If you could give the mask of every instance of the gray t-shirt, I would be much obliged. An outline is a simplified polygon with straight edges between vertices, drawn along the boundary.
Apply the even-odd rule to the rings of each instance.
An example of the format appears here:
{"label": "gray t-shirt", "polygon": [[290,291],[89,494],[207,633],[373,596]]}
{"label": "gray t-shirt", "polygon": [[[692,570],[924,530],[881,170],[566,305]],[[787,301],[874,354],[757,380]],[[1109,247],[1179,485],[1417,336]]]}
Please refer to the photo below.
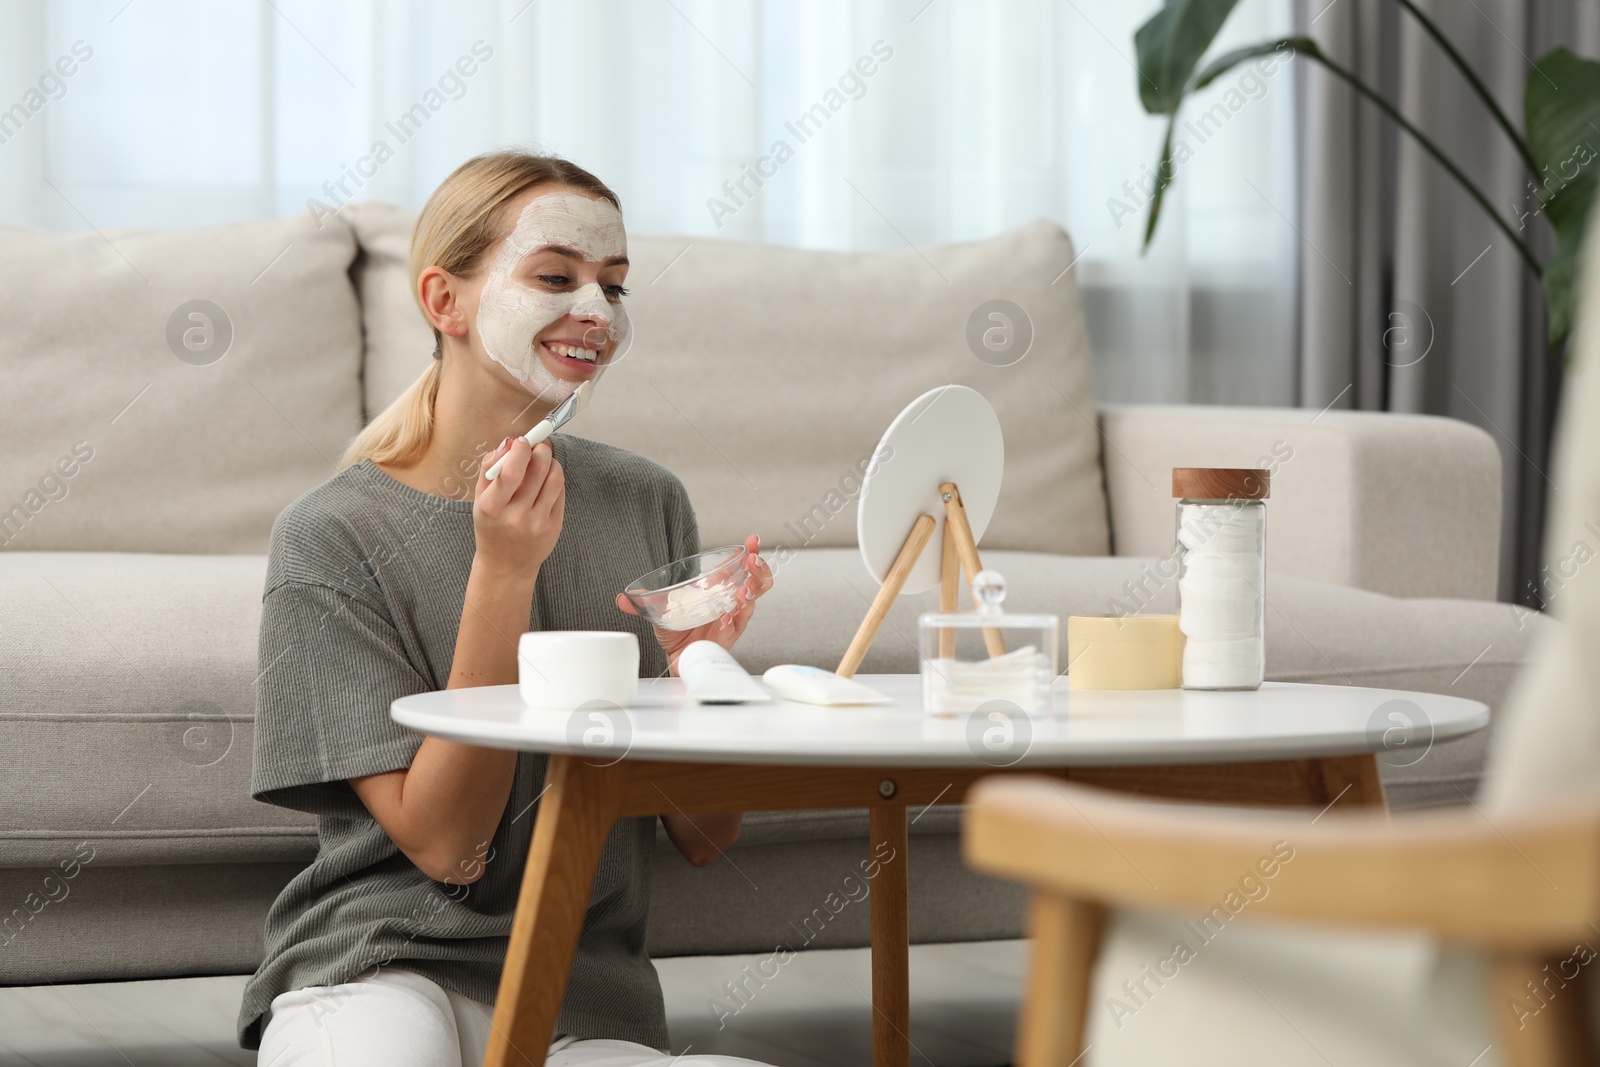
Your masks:
{"label": "gray t-shirt", "polygon": [[[284,509],[272,529],[260,638],[252,785],[253,798],[317,815],[317,858],[285,887],[266,918],[264,960],[245,988],[237,1026],[241,1048],[259,1049],[262,1015],[279,992],[348,981],[392,961],[487,1006],[495,1000],[546,767],[544,754],[521,753],[506,810],[496,828],[482,878],[466,887],[433,881],[405,856],[368,812],[346,779],[409,767],[424,737],[389,718],[394,698],[446,688],[475,544],[471,504],[411,489],[364,460],[340,472]],[[647,622],[617,610],[613,596],[635,577],[699,549],[696,521],[683,484],[661,465],[613,446],[557,433],[550,440],[566,475],[566,499],[561,535],[537,578],[529,629],[631,631],[639,636],[642,678],[666,674],[667,661]],[[620,819],[603,851],[558,1025],[560,1034],[629,1040],[664,1049],[668,1042],[660,983],[645,949],[655,819]]]}

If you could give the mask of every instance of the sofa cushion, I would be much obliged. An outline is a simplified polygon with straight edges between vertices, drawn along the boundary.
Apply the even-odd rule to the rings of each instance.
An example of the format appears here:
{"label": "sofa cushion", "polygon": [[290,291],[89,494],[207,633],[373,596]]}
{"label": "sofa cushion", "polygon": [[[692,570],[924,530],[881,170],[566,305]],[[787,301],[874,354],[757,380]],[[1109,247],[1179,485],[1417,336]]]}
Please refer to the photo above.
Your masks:
{"label": "sofa cushion", "polygon": [[[1004,483],[985,541],[997,547],[1089,555],[1110,551],[1087,334],[1070,267],[1076,252],[1060,227],[1040,222],[984,241],[877,253],[809,251],[697,239],[640,240],[630,243],[634,342],[603,383],[578,432],[649,454],[681,476],[695,502],[705,545],[736,543],[756,531],[770,549],[855,545],[854,498],[860,472],[891,419],[917,395],[949,382],[971,386],[993,403],[1006,436]],[[969,349],[969,319],[997,298],[1019,305],[1031,321],[1032,345],[1019,361],[1002,367],[986,362]]]}
{"label": "sofa cushion", "polygon": [[249,782],[260,603],[265,574],[265,557],[90,553],[0,553],[0,604],[10,617],[29,619],[29,626],[9,628],[0,661],[0,716],[7,742],[0,750],[0,868],[50,864],[79,841],[89,841],[97,866],[307,859],[316,852],[313,817],[250,800]]}
{"label": "sofa cushion", "polygon": [[[706,546],[736,543],[756,531],[769,549],[853,545],[859,474],[891,419],[918,394],[950,382],[972,386],[994,403],[1006,436],[1005,484],[984,541],[998,547],[1088,555],[1106,553],[1109,542],[1087,334],[1073,274],[1074,247],[1060,227],[1042,222],[983,241],[879,253],[811,251],[697,238],[630,236],[629,312],[635,334],[573,430],[650,456],[678,474],[692,494]],[[377,412],[421,373],[431,355],[432,340],[410,295],[400,242],[408,240],[414,216],[379,205],[350,205],[346,214],[373,258],[361,284],[366,304],[368,406]],[[1004,299],[1024,310],[1031,341],[1023,356],[1006,366],[1015,349],[992,354],[968,334],[1004,326],[980,307]],[[373,321],[392,313],[404,322]]]}
{"label": "sofa cushion", "polygon": [[[319,229],[302,213],[276,221],[174,232],[118,230],[65,234],[0,227],[0,279],[12,312],[0,339],[0,369],[8,384],[0,408],[0,467],[5,487],[0,500],[0,544],[9,549],[229,553],[263,552],[274,516],[290,501],[325,478],[361,419],[359,312],[347,272],[356,248],[352,232],[336,218]],[[185,306],[205,300],[222,312]]]}

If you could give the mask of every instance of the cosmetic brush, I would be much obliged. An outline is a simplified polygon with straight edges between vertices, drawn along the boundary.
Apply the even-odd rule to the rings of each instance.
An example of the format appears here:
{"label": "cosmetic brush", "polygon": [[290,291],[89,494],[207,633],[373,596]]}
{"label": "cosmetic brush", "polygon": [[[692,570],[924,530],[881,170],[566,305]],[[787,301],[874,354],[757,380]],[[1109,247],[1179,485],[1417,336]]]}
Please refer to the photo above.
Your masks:
{"label": "cosmetic brush", "polygon": [[[593,381],[584,381],[568,398],[558,405],[542,420],[521,438],[531,445],[538,445],[587,406],[593,390]],[[485,472],[487,480],[494,481],[506,459],[504,455]]]}

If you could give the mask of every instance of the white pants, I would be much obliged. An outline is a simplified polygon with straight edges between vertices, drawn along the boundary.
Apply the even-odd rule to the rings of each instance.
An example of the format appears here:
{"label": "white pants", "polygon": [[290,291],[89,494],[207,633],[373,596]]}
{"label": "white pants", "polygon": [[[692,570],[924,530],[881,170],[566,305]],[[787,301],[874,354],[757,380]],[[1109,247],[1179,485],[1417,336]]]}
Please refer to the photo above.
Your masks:
{"label": "white pants", "polygon": [[[348,983],[288,991],[274,998],[264,1023],[257,1067],[477,1067],[483,1059],[491,1031],[492,1008],[450,991],[413,972],[392,965]],[[761,1067],[753,1061],[721,1056],[691,1056],[676,1058],[640,1044],[610,1040],[576,1040],[564,1036],[551,1045],[546,1067]]]}

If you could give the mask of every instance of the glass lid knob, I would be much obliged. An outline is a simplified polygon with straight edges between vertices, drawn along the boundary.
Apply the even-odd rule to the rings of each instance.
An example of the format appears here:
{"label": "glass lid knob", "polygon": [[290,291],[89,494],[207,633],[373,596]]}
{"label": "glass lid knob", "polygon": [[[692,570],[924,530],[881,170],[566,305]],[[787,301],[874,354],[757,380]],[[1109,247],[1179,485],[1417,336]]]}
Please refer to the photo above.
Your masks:
{"label": "glass lid knob", "polygon": [[1006,595],[1006,583],[1002,575],[997,571],[986,569],[979,572],[972,580],[971,587],[974,601],[977,611],[984,614],[992,614],[1001,612],[1001,605]]}

